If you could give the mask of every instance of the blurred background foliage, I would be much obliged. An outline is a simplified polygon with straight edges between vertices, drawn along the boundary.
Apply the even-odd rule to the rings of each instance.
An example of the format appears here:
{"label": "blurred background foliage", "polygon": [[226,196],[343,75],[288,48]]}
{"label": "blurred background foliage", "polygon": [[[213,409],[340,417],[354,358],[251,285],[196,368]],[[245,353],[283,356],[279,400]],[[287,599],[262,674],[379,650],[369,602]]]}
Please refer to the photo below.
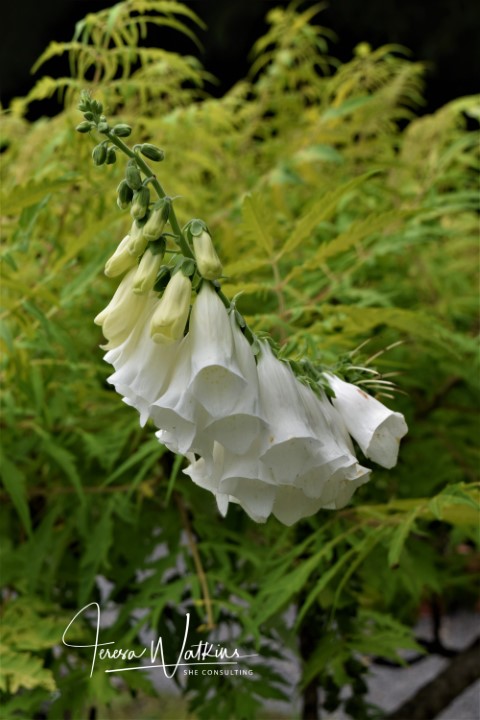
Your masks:
{"label": "blurred background foliage", "polygon": [[[42,76],[25,98],[17,98],[2,116],[2,427],[1,492],[3,656],[0,689],[5,717],[32,718],[109,717],[111,702],[157,693],[148,676],[133,671],[114,681],[99,669],[90,680],[91,650],[60,647],[64,627],[81,607],[96,600],[109,610],[109,628],[102,628],[102,640],[140,647],[146,631],[164,636],[165,648],[179,648],[188,611],[194,622],[190,640],[229,643],[259,654],[253,677],[176,679],[197,718],[256,718],[265,699],[290,699],[290,684],[273,662],[294,653],[299,659],[304,704],[319,693],[323,707],[331,712],[341,705],[354,720],[379,716],[365,699],[369,657],[398,660],[400,648],[421,650],[412,633],[420,608],[440,599],[443,607],[474,606],[478,513],[476,288],[478,136],[471,129],[480,115],[479,98],[459,97],[431,115],[415,117],[422,100],[424,68],[397,47],[360,45],[347,63],[330,57],[330,32],[318,24],[318,8],[270,9],[267,34],[252,48],[250,74],[220,98],[209,95],[210,78],[196,57],[195,33],[203,22],[188,8],[171,0],[129,0],[85,17],[70,43],[51,43],[37,64],[46,74],[51,57],[68,56],[71,73],[65,77]],[[123,174],[123,163],[94,169],[89,158],[95,140],[76,134],[78,96],[85,87],[104,103],[110,119],[133,124],[135,141],[161,144],[167,156],[158,173],[183,222],[197,215],[207,221],[226,268],[225,293],[242,293],[237,304],[255,330],[272,333],[286,355],[338,367],[338,358],[366,343],[352,357],[358,365],[377,355],[373,364],[404,391],[386,403],[404,413],[411,430],[402,445],[398,467],[389,472],[375,468],[372,481],[358,491],[354,503],[342,512],[322,512],[288,530],[273,519],[259,527],[232,506],[226,520],[218,516],[213,499],[181,474],[182,460],[169,454],[106,382],[109,371],[102,359],[100,330],[91,321],[111,296],[115,284],[103,276],[102,266],[130,225],[115,205],[115,189]],[[191,56],[149,46],[148,29],[174,28],[191,39]],[[25,116],[36,102],[59,96],[65,108],[54,117],[30,121]],[[78,644],[93,643],[94,630],[84,622]]]}

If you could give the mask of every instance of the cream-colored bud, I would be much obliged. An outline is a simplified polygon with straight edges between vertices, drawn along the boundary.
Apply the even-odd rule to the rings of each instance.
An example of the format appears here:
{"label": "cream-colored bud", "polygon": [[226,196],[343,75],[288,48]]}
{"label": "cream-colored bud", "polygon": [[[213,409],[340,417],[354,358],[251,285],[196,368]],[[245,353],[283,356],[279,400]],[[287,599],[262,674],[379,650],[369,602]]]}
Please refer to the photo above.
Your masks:
{"label": "cream-colored bud", "polygon": [[177,272],[171,279],[168,284],[163,295],[158,304],[151,321],[150,332],[152,338],[156,343],[163,344],[170,344],[182,338],[190,309],[191,287],[191,281],[181,272]]}
{"label": "cream-colored bud", "polygon": [[130,239],[128,245],[128,250],[131,255],[135,258],[139,257],[145,250],[149,241],[144,237],[143,232],[143,226],[140,226],[135,220],[132,224],[129,235]]}
{"label": "cream-colored bud", "polygon": [[199,272],[205,279],[212,280],[218,279],[222,274],[222,266],[212,242],[211,237],[208,232],[204,231],[199,235],[192,237],[194,252]]}
{"label": "cream-colored bud", "polygon": [[146,239],[150,241],[155,241],[160,237],[164,229],[169,216],[170,207],[170,203],[162,200],[154,207],[148,219],[143,228],[143,234]]}
{"label": "cream-colored bud", "polygon": [[154,288],[155,281],[163,260],[163,254],[154,254],[147,248],[139,264],[134,277],[133,286],[133,292],[137,294],[143,294]]}
{"label": "cream-colored bud", "polygon": [[107,277],[116,277],[122,274],[134,266],[136,261],[135,257],[130,254],[129,249],[130,237],[128,234],[121,242],[112,256],[110,257],[105,266],[104,272]]}

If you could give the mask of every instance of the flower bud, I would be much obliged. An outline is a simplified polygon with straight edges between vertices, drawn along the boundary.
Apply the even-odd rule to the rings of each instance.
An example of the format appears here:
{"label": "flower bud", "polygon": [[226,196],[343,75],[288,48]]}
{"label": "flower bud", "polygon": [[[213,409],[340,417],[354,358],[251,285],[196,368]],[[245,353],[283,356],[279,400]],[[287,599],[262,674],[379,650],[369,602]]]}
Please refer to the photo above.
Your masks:
{"label": "flower bud", "polygon": [[126,124],[118,124],[114,126],[112,130],[113,134],[119,137],[128,137],[131,133],[132,130],[130,126]]}
{"label": "flower bud", "polygon": [[143,229],[143,233],[146,239],[150,241],[153,241],[158,239],[162,233],[169,216],[170,210],[170,200],[164,199],[157,202]]}
{"label": "flower bud", "polygon": [[134,195],[131,210],[130,212],[133,218],[140,219],[144,217],[147,212],[150,199],[150,192],[148,187],[142,186]]}
{"label": "flower bud", "polygon": [[103,104],[96,100],[91,100],[89,109],[94,113],[100,116],[103,111]]}
{"label": "flower bud", "polygon": [[105,163],[107,152],[105,147],[103,144],[99,144],[93,149],[92,154],[93,161],[96,166],[99,166]]}
{"label": "flower bud", "polygon": [[188,317],[190,307],[191,287],[191,281],[184,276],[182,272],[177,272],[170,280],[154,312],[151,323],[150,332],[153,341],[159,344],[170,344],[182,338]]}
{"label": "flower bud", "polygon": [[143,143],[140,148],[140,152],[146,157],[154,161],[159,161],[157,162],[163,161],[165,156],[164,151],[149,143]]}
{"label": "flower bud", "polygon": [[116,161],[116,153],[114,148],[110,147],[107,151],[106,162],[107,165],[114,164]]}
{"label": "flower bud", "polygon": [[133,267],[136,263],[136,258],[130,253],[128,247],[131,238],[127,235],[121,242],[116,250],[106,263],[104,271],[107,277],[116,277]]}
{"label": "flower bud", "polygon": [[122,180],[117,189],[117,203],[118,207],[122,210],[126,209],[132,200],[133,196],[133,190],[129,186],[126,181],[127,180]]}
{"label": "flower bud", "polygon": [[133,282],[133,292],[137,294],[144,294],[153,288],[163,260],[163,255],[159,254],[153,254],[148,247],[143,255],[135,274]]}
{"label": "flower bud", "polygon": [[143,226],[137,222],[135,220],[132,224],[129,235],[130,238],[128,246],[128,250],[130,254],[136,258],[140,256],[145,250],[149,241],[144,237],[143,230]]}
{"label": "flower bud", "polygon": [[105,121],[100,121],[97,126],[97,130],[101,133],[105,133],[108,132],[109,128],[109,126],[107,122]]}
{"label": "flower bud", "polygon": [[135,162],[128,162],[126,170],[126,181],[132,190],[139,190],[142,184],[141,174]]}
{"label": "flower bud", "polygon": [[214,247],[210,236],[207,231],[203,231],[200,235],[192,235],[193,247],[198,269],[201,275],[208,280],[217,280],[222,274],[222,266]]}
{"label": "flower bud", "polygon": [[86,111],[88,112],[84,112],[84,116],[85,120],[89,121],[93,121],[94,119],[94,115],[92,112]]}
{"label": "flower bud", "polygon": [[81,133],[85,133],[89,132],[92,128],[92,123],[91,123],[87,121],[83,121],[83,122],[76,126],[76,131]]}

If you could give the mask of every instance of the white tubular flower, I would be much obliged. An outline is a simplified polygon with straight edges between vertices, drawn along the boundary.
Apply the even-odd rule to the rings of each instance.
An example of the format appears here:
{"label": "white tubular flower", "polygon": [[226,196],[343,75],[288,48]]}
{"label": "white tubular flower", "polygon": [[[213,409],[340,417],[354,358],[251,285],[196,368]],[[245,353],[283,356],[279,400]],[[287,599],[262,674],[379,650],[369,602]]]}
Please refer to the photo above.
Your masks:
{"label": "white tubular flower", "polygon": [[152,339],[157,343],[162,344],[169,344],[181,339],[183,336],[190,308],[191,288],[191,281],[180,270],[171,278],[157,307],[153,316],[150,327]]}
{"label": "white tubular flower", "polygon": [[392,468],[397,461],[400,440],[409,430],[402,414],[391,410],[356,386],[346,382],[331,374],[326,374],[327,379],[335,394],[332,400],[333,405],[341,415],[350,434],[356,441],[366,457],[386,468]]}
{"label": "white tubular flower", "polygon": [[[160,430],[157,434],[159,441],[166,445],[171,451],[182,454],[192,451],[205,451],[205,445],[202,441],[201,431],[208,419],[207,413],[188,389],[191,376],[191,348],[189,334],[180,343],[175,360],[175,366],[169,382],[164,392],[152,402],[150,409],[150,415],[154,423]],[[200,438],[199,443],[195,443],[195,438]],[[201,448],[196,446],[201,444]]]}
{"label": "white tubular flower", "polygon": [[222,266],[213,244],[211,237],[208,232],[204,230],[200,235],[193,235],[192,238],[194,252],[200,274],[207,280],[215,280],[222,276]]}
{"label": "white tubular flower", "polygon": [[148,298],[145,309],[138,318],[136,326],[125,342],[117,348],[108,352],[104,359],[115,367],[116,372],[108,378],[109,382],[115,386],[116,391],[124,396],[124,402],[136,408],[140,414],[140,425],[144,426],[149,417],[151,404],[161,393],[165,392],[176,363],[178,343],[167,346],[160,346],[152,341],[149,330],[150,321],[158,301],[153,293]]}
{"label": "white tubular flower", "polygon": [[263,342],[258,367],[261,411],[269,426],[264,438],[265,447],[261,457],[264,464],[272,470],[278,483],[294,484],[296,478],[315,464],[315,452],[322,444],[312,428],[304,408],[299,390],[300,384],[289,367],[280,361],[273,355],[268,343]]}
{"label": "white tubular flower", "polygon": [[147,248],[138,266],[134,277],[133,286],[133,292],[137,294],[143,294],[154,288],[153,287],[159,270],[162,264],[163,258],[163,254],[154,254]]}
{"label": "white tubular flower", "polygon": [[238,366],[236,359],[231,327],[226,310],[216,292],[208,283],[204,283],[192,308],[189,333],[192,345],[192,377],[190,390],[213,418],[224,417],[235,409],[241,394],[247,390],[247,384]]}
{"label": "white tubular flower", "polygon": [[238,503],[255,522],[264,522],[270,514],[274,503],[276,490],[271,476],[266,469],[262,468],[258,458],[258,450],[256,449],[245,455],[239,456],[228,452],[216,441],[213,448],[213,455],[210,461],[201,458],[184,470],[196,484],[214,494],[221,513],[225,515],[229,501]]}
{"label": "white tubular flower", "polygon": [[131,268],[136,264],[136,258],[131,255],[128,248],[130,240],[130,236],[128,234],[120,243],[116,250],[106,263],[104,272],[107,277],[116,277],[122,274]]}
{"label": "white tubular flower", "polygon": [[228,415],[216,419],[205,427],[204,432],[205,436],[217,441],[232,453],[241,454],[247,451],[266,425],[260,414],[258,376],[254,356],[250,345],[241,331],[235,319],[234,313],[230,313],[229,320],[232,332],[234,347],[234,355],[241,373],[246,381],[247,385],[238,397],[234,408]]}
{"label": "white tubular flower", "polygon": [[132,331],[141,312],[145,307],[147,300],[146,296],[138,296],[133,293],[133,280],[136,269],[132,269],[121,281],[112,299],[105,309],[100,312],[94,319],[95,324],[100,325],[104,335],[108,341],[107,345],[102,346],[104,349],[109,350],[122,344],[128,337]]}

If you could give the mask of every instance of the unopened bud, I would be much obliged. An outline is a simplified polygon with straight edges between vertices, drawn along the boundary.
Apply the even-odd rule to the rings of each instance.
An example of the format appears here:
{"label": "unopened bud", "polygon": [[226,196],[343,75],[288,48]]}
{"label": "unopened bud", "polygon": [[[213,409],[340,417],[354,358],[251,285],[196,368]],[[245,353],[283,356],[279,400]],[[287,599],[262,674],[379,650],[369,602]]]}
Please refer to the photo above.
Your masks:
{"label": "unopened bud", "polygon": [[105,163],[107,152],[105,147],[103,144],[99,144],[93,149],[92,154],[93,161],[96,166],[99,166]]}
{"label": "unopened bud", "polygon": [[126,181],[127,180],[122,180],[117,189],[117,203],[118,207],[122,210],[126,209],[129,205],[133,198],[133,190],[129,186]]}
{"label": "unopened bud", "polygon": [[108,132],[109,128],[109,126],[107,122],[105,121],[101,121],[103,122],[99,122],[97,126],[97,130],[101,133],[105,133]]}
{"label": "unopened bud", "polygon": [[208,232],[204,230],[200,235],[192,235],[193,247],[198,269],[201,275],[208,280],[215,280],[222,276],[222,265],[219,259],[210,236]]}
{"label": "unopened bud", "polygon": [[143,294],[153,289],[159,271],[163,260],[163,255],[159,254],[153,254],[148,247],[141,259],[134,277],[133,288],[133,292],[137,294]]}
{"label": "unopened bud", "polygon": [[139,190],[142,184],[142,180],[140,172],[138,168],[134,162],[128,162],[126,170],[126,181],[130,187],[134,190]]}
{"label": "unopened bud", "polygon": [[88,112],[84,112],[84,114],[85,120],[89,121],[93,121],[94,119],[94,115],[92,112],[86,111]]}
{"label": "unopened bud", "polygon": [[170,199],[162,199],[154,207],[143,229],[143,233],[147,240],[153,241],[158,239],[162,233],[169,216],[170,210]]}
{"label": "unopened bud", "polygon": [[128,248],[129,246],[130,237],[127,235],[121,242],[116,250],[106,263],[104,271],[107,277],[116,277],[133,267],[136,263],[136,258],[132,255],[130,253]]}
{"label": "unopened bud", "polygon": [[136,192],[134,194],[132,205],[130,212],[133,218],[140,219],[144,217],[147,212],[150,200],[150,192],[148,187],[143,186]]}
{"label": "unopened bud", "polygon": [[140,148],[140,152],[146,157],[154,161],[163,161],[165,156],[164,151],[149,143],[143,143]]}
{"label": "unopened bud", "polygon": [[116,153],[114,148],[110,147],[107,151],[106,162],[107,165],[114,164],[116,161]]}
{"label": "unopened bud", "polygon": [[170,280],[154,312],[150,327],[150,331],[153,341],[160,344],[170,344],[181,339],[184,333],[185,327],[188,317],[190,307],[191,287],[191,281],[181,272],[177,272]]}
{"label": "unopened bud", "polygon": [[114,126],[112,130],[113,134],[119,137],[127,137],[131,134],[132,130],[130,126],[126,124],[118,124]]}
{"label": "unopened bud", "polygon": [[78,125],[76,127],[76,131],[80,133],[85,133],[89,132],[92,128],[92,123],[91,123],[87,121],[83,121]]}
{"label": "unopened bud", "polygon": [[129,234],[128,250],[131,255],[136,258],[140,256],[145,250],[148,243],[148,240],[144,237],[143,232],[143,226],[136,221],[135,220],[132,224]]}

